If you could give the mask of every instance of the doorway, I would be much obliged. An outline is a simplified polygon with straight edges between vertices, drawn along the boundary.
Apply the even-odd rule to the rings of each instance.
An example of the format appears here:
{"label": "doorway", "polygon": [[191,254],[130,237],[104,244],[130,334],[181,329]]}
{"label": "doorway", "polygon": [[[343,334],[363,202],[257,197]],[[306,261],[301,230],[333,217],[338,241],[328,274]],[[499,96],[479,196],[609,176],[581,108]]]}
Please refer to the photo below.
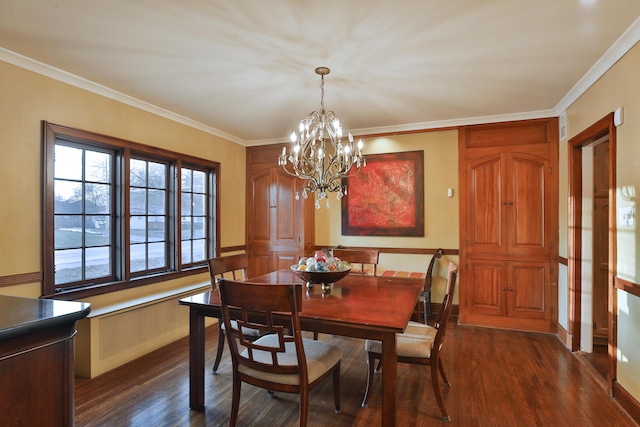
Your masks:
{"label": "doorway", "polygon": [[608,243],[609,207],[609,134],[582,148],[583,158],[583,171],[582,175],[583,185],[583,219],[582,234],[583,238],[582,281],[582,300],[580,349],[585,360],[589,362],[602,381],[606,381],[608,370],[608,357],[607,350],[609,334],[608,313],[608,259],[609,247]]}
{"label": "doorway", "polygon": [[596,370],[606,378],[607,390],[611,396],[616,370],[617,333],[614,329],[617,306],[614,296],[613,279],[615,275],[616,258],[615,187],[615,164],[616,130],[611,113],[571,139],[569,144],[569,212],[568,261],[569,321],[572,351],[586,350],[592,356]]}

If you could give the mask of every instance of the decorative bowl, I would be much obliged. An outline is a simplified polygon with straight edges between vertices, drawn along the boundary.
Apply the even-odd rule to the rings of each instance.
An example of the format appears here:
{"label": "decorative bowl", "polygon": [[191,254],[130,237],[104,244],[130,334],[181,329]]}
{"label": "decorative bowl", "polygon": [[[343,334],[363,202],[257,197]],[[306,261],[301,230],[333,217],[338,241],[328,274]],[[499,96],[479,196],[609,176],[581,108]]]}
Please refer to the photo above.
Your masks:
{"label": "decorative bowl", "polygon": [[330,271],[324,272],[300,270],[297,270],[297,264],[290,267],[294,274],[306,282],[308,288],[312,288],[314,284],[322,284],[323,286],[327,286],[338,281],[346,276],[351,270],[350,268],[346,270],[338,271]]}

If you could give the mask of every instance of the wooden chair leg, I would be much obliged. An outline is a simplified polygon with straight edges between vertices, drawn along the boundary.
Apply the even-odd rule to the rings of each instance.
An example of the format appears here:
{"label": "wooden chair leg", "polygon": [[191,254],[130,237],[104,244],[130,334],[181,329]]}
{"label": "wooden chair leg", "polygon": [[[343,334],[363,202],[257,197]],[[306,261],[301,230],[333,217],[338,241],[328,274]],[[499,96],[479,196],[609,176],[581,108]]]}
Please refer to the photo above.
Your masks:
{"label": "wooden chair leg", "polygon": [[438,357],[438,367],[443,380],[445,386],[450,387],[451,387],[451,385],[444,371],[444,369],[442,363],[442,359],[439,359]]}
{"label": "wooden chair leg", "polygon": [[437,402],[442,414],[442,420],[449,422],[451,421],[451,417],[449,416],[443,401],[438,379],[438,362],[432,360],[431,369],[432,383]]}
{"label": "wooden chair leg", "polygon": [[240,395],[241,387],[241,380],[238,378],[237,373],[234,372],[233,378],[232,393],[232,403],[229,424],[230,427],[235,427],[237,420],[239,408]]}
{"label": "wooden chair leg", "polygon": [[300,390],[299,417],[299,427],[306,427],[307,423],[308,413],[308,388],[301,386]]}
{"label": "wooden chair leg", "polygon": [[372,387],[374,372],[375,358],[372,353],[368,352],[368,359],[367,364],[368,370],[367,383],[366,388],[361,407],[365,408],[367,407],[368,395]]}
{"label": "wooden chair leg", "polygon": [[217,350],[216,357],[212,371],[213,375],[214,374],[216,373],[220,363],[222,357],[224,346],[225,338],[225,334],[221,326],[221,320],[219,320],[219,327],[218,334],[219,332],[218,342],[218,346]]}
{"label": "wooden chair leg", "polygon": [[335,407],[335,413],[341,413],[341,408],[340,385],[340,364],[339,362],[335,368],[334,367],[333,374],[334,401]]}

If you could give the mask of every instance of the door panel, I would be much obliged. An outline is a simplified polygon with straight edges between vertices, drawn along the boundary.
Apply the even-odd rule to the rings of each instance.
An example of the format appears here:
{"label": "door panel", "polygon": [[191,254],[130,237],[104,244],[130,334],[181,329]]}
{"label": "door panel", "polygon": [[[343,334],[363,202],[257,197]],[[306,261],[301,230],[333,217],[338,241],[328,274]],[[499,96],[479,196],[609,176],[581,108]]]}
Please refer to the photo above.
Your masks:
{"label": "door panel", "polygon": [[467,246],[468,254],[489,253],[505,253],[505,249],[503,234],[503,217],[506,207],[503,203],[501,190],[503,178],[504,156],[498,154],[485,157],[470,163],[467,168],[467,175],[470,181],[471,190],[466,198],[469,218],[467,225],[467,235],[469,239]]}
{"label": "door panel", "polygon": [[469,313],[498,316],[502,316],[506,315],[506,310],[504,284],[505,262],[489,260],[476,260],[468,264],[468,269],[467,280],[469,287]]}
{"label": "door panel", "polygon": [[549,264],[545,262],[509,262],[509,279],[508,283],[509,305],[509,316],[531,319],[548,319],[548,314],[546,308],[548,284],[550,279],[549,272]]}
{"label": "door panel", "polygon": [[252,213],[252,221],[248,222],[249,228],[248,233],[251,243],[262,243],[267,245],[270,239],[271,233],[270,211],[271,211],[270,195],[271,181],[269,170],[263,170],[254,174],[249,177],[249,188],[252,196],[248,199],[247,211]]}
{"label": "door panel", "polygon": [[510,179],[508,188],[509,200],[507,200],[510,215],[508,229],[514,231],[507,233],[509,240],[508,245],[512,254],[543,254],[547,251],[545,239],[545,203],[546,181],[548,166],[548,162],[538,156],[528,155],[524,153],[515,153],[511,156],[510,167]]}
{"label": "door panel", "polygon": [[278,170],[274,179],[275,184],[273,188],[274,194],[274,206],[272,216],[272,222],[275,226],[274,231],[273,242],[274,246],[281,247],[293,247],[297,248],[299,244],[298,238],[299,222],[302,215],[303,201],[295,199],[296,191],[297,178],[287,175],[284,171]]}

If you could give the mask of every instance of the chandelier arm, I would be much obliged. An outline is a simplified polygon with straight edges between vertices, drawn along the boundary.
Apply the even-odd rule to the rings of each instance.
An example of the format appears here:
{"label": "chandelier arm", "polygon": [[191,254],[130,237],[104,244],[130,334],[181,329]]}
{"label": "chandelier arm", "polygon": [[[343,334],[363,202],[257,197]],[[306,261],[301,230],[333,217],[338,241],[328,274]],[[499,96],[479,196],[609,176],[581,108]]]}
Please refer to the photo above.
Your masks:
{"label": "chandelier arm", "polygon": [[291,134],[292,147],[287,154],[286,146],[278,159],[278,163],[288,175],[300,177],[305,182],[302,186],[304,199],[308,192],[316,192],[316,207],[319,207],[318,201],[327,197],[326,192],[337,192],[338,199],[347,193],[341,182],[343,178],[357,174],[366,164],[362,151],[361,140],[355,153],[352,134],[348,132],[348,139],[343,146],[342,138],[343,130],[340,121],[333,111],[326,111],[324,104],[324,76],[331,71],[325,67],[318,67],[315,72],[321,76],[321,107],[319,111],[313,111],[300,121],[299,129]]}

